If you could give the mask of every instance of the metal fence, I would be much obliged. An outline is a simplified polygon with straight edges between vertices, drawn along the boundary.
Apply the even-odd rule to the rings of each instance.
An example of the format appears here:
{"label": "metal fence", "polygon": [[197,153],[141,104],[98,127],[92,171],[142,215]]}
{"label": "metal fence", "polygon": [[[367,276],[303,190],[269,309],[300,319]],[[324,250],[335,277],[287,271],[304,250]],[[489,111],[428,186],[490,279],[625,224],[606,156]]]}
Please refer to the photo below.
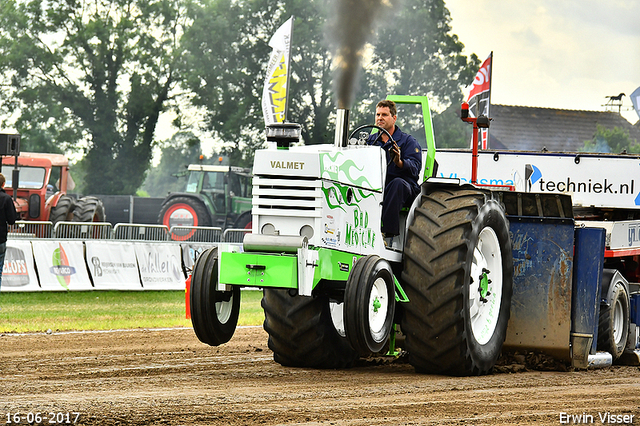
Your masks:
{"label": "metal fence", "polygon": [[169,241],[167,225],[150,225],[128,224],[119,223],[114,226],[113,233],[113,238],[120,240],[149,241]]}
{"label": "metal fence", "polygon": [[243,243],[244,234],[251,233],[251,229],[239,229],[229,228],[224,231],[223,236],[223,242],[239,243]]}
{"label": "metal fence", "polygon": [[58,239],[109,239],[112,237],[113,229],[110,223],[96,222],[57,222],[54,227],[52,237],[54,236]]}
{"label": "metal fence", "polygon": [[22,239],[45,238],[52,238],[53,232],[53,223],[48,221],[44,222],[37,222],[17,221],[14,225],[10,225],[8,229],[8,239]]}
{"label": "metal fence", "polygon": [[27,221],[19,221],[9,227],[8,239],[114,239],[119,240],[142,241],[215,242],[224,242],[241,243],[245,234],[252,231],[245,229],[228,229],[223,232],[220,227],[207,227],[175,226],[170,229],[163,225],[118,223],[114,226],[107,222],[57,222],[54,227],[53,222]]}
{"label": "metal fence", "polygon": [[170,238],[175,241],[207,242],[222,242],[222,229],[218,227],[208,227],[186,226],[173,226],[169,231]]}

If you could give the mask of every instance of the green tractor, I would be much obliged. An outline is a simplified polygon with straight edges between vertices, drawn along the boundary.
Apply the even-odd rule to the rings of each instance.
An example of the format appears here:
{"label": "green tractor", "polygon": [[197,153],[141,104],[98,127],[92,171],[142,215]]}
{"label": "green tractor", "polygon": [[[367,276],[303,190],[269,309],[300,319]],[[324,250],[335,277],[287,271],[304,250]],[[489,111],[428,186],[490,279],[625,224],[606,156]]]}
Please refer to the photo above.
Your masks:
{"label": "green tractor", "polygon": [[435,150],[427,97],[393,96],[395,102],[422,105],[428,147],[423,153],[423,191],[401,217],[401,236],[390,245],[385,244],[380,228],[383,192],[387,164],[384,149],[364,143],[368,134],[360,130],[374,125],[360,126],[348,138],[348,110],[338,110],[335,144],[295,146],[297,124],[285,123],[267,130],[267,138],[278,146],[256,151],[253,172],[253,233],[245,235],[242,245],[223,244],[205,251],[198,257],[193,270],[190,293],[191,318],[197,338],[210,345],[222,345],[233,336],[239,312],[241,287],[263,288],[264,325],[275,360],[282,365],[318,368],[341,368],[353,365],[358,358],[395,351],[396,331],[401,329],[410,361],[417,371],[460,375],[488,373],[500,355],[509,315],[513,266],[507,221],[498,192],[434,178]]}
{"label": "green tractor", "polygon": [[226,228],[239,228],[243,229],[251,227],[251,169],[220,165],[210,165],[190,164],[186,173],[188,179],[185,191],[181,192],[170,193],[163,201],[157,222],[170,228],[177,226],[186,228],[176,230],[172,233],[173,239],[186,240],[193,236],[194,230],[188,228],[197,226]]}

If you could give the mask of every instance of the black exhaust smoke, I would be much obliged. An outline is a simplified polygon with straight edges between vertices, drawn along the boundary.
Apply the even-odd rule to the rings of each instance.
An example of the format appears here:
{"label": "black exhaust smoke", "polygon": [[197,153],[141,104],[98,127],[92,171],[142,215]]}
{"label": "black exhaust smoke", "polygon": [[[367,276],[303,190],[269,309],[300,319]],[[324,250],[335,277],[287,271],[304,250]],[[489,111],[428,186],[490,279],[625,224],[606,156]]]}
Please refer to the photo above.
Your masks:
{"label": "black exhaust smoke", "polygon": [[393,7],[392,0],[335,0],[335,14],[329,22],[328,32],[331,38],[331,42],[334,47],[334,63],[336,70],[334,82],[338,108],[347,109],[351,107],[353,103],[357,86],[358,75],[364,54],[367,42],[373,39],[377,18],[383,16],[391,16]]}

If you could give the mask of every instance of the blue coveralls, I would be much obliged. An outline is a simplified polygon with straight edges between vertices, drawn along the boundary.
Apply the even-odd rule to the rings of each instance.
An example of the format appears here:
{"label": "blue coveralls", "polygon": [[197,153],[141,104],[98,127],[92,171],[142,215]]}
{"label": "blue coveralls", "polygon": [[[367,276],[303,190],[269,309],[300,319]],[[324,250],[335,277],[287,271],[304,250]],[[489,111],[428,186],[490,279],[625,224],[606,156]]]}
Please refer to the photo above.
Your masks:
{"label": "blue coveralls", "polygon": [[[396,126],[392,136],[400,149],[400,154],[403,161],[403,168],[398,168],[392,160],[388,149],[386,149],[387,168],[386,181],[383,198],[382,209],[382,231],[386,237],[399,235],[399,214],[402,207],[413,201],[420,191],[418,183],[419,174],[422,166],[422,159],[421,148],[414,137],[401,131],[400,127]],[[393,146],[391,142],[383,144],[380,133],[369,135],[368,144],[387,147]]]}

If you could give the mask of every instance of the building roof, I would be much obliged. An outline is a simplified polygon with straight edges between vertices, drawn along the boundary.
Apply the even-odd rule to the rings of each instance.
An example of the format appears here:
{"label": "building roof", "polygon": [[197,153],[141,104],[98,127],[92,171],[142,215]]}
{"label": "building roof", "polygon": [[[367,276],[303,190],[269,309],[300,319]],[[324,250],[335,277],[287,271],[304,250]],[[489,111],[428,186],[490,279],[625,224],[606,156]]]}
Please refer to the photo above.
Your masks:
{"label": "building roof", "polygon": [[609,129],[616,127],[622,128],[628,131],[631,138],[640,143],[640,126],[634,126],[616,112],[570,110],[534,107],[515,106],[492,104],[489,149],[501,149],[531,151],[539,151],[545,148],[549,151],[560,152],[568,151],[573,152],[580,151],[585,141],[592,140],[598,124]]}

